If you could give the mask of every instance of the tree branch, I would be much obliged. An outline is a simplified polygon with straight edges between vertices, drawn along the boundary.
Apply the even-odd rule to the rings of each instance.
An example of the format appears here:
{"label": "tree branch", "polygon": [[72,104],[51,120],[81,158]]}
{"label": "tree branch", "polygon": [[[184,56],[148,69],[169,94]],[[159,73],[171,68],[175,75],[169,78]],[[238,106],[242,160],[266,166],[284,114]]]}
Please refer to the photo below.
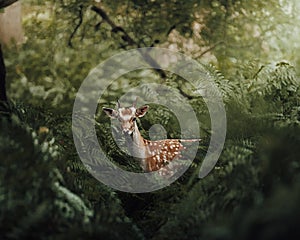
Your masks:
{"label": "tree branch", "polygon": [[0,9],[3,8],[4,8],[18,1],[19,0],[0,0]]}
{"label": "tree branch", "polygon": [[[122,33],[122,34],[121,38],[126,42],[127,42],[129,46],[133,46],[139,48],[140,48],[140,46],[121,26],[118,26],[113,22],[102,8],[96,6],[92,6],[91,9],[99,15],[100,15],[103,20],[104,21],[110,25],[112,29],[111,31],[114,33],[118,33],[118,32]],[[166,73],[162,70],[160,65],[146,52],[139,51],[139,52],[147,63],[152,67],[153,67],[156,72],[163,78],[166,78]],[[125,46],[121,47],[125,49]]]}
{"label": "tree branch", "polygon": [[122,27],[116,25],[109,17],[104,10],[99,7],[94,6],[93,5],[91,9],[101,16],[103,20],[109,24],[111,26],[113,34],[114,33],[121,32],[125,35],[122,36],[122,39],[128,43],[128,44],[132,46],[133,45],[137,45],[135,46],[140,47],[127,33]]}

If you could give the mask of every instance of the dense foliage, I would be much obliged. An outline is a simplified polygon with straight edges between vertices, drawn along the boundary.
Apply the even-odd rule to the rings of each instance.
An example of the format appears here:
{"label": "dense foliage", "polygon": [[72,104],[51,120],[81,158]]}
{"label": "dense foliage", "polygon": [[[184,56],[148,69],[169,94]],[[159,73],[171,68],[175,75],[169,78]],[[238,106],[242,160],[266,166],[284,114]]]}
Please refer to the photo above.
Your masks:
{"label": "dense foliage", "polygon": [[[233,0],[201,1],[136,1],[81,1],[77,0],[47,1],[33,0],[23,5],[24,11],[23,23],[26,34],[26,42],[18,48],[4,48],[7,71],[9,102],[0,104],[0,239],[116,239],[285,239],[292,237],[299,238],[300,209],[298,205],[300,198],[300,95],[298,71],[299,54],[295,53],[298,46],[290,37],[288,44],[282,45],[283,39],[276,41],[274,36],[291,22],[296,13],[284,11],[284,6],[291,7],[284,1],[237,1]],[[203,138],[194,163],[182,177],[170,186],[155,192],[140,194],[134,194],[115,191],[94,179],[80,161],[73,143],[71,123],[73,101],[79,86],[90,70],[103,60],[123,49],[147,46],[173,47],[205,63],[203,67],[221,90],[227,114],[227,136],[224,149],[214,170],[205,178],[199,180],[198,172],[208,147],[211,133],[208,110],[202,98],[196,96],[185,80],[171,74],[148,70],[136,71],[125,75],[114,83],[99,101],[100,105],[113,106],[117,98],[141,82],[163,83],[181,93],[193,107],[201,124],[201,134]],[[130,171],[140,171],[139,166],[125,153],[118,148],[111,135],[110,122],[99,110],[96,115],[96,126],[99,140],[113,162]],[[140,120],[139,125],[142,135],[148,138],[148,129],[155,123],[162,124],[171,138],[177,138],[179,133],[174,126],[178,122],[172,113],[160,105],[151,105],[152,112]],[[295,31],[292,24],[283,31],[289,33]],[[144,89],[144,94],[151,94],[148,89]]]}

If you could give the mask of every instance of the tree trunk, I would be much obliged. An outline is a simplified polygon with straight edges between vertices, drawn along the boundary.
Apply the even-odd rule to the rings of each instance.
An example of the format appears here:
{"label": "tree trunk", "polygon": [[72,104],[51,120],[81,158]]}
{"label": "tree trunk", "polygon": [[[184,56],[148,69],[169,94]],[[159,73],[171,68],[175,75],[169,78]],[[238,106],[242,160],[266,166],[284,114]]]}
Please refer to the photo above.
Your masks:
{"label": "tree trunk", "polygon": [[7,101],[6,88],[6,70],[5,66],[2,52],[2,48],[0,44],[0,101]]}
{"label": "tree trunk", "polygon": [[[3,52],[2,51],[2,47],[0,43],[0,101],[2,101],[7,102],[6,87],[6,70],[4,62]],[[19,0],[0,0],[0,9],[2,9],[11,5],[18,1]],[[6,26],[8,22],[4,22],[4,26]],[[15,18],[17,16],[12,16],[12,18]],[[5,41],[6,40],[2,41],[5,42]],[[1,30],[0,32],[2,32]],[[17,38],[16,40],[18,40]]]}
{"label": "tree trunk", "polygon": [[12,47],[16,46],[13,44],[19,45],[23,43],[24,39],[23,31],[22,26],[22,9],[21,2],[19,1],[15,1],[14,3],[6,7],[3,12],[0,13],[0,43],[7,46],[12,46]]}

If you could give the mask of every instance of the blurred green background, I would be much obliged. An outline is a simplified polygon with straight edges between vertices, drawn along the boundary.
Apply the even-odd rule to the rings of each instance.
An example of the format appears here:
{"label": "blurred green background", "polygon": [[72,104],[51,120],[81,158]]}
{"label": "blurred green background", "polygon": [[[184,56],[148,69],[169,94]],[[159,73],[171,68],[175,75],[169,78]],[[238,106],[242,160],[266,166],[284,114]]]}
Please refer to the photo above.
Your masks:
{"label": "blurred green background", "polygon": [[[212,0],[165,1],[161,0],[94,1],[64,0],[45,1],[35,0],[20,1],[0,0],[0,33],[2,55],[6,68],[6,90],[8,99],[2,98],[0,106],[0,239],[219,239],[300,239],[300,180],[300,98],[299,94],[300,34],[300,2],[296,0]],[[166,48],[184,53],[199,62],[212,77],[222,93],[227,115],[227,136],[224,149],[218,162],[213,171],[203,179],[198,179],[199,168],[207,150],[211,134],[209,113],[202,98],[195,95],[186,81],[170,73],[151,70],[136,71],[125,75],[114,83],[99,101],[101,105],[114,107],[116,99],[140,83],[161,83],[176,89],[193,107],[201,124],[202,139],[195,162],[180,179],[168,187],[151,193],[135,194],[116,191],[104,185],[93,178],[80,161],[73,143],[71,127],[73,102],[77,91],[88,73],[101,62],[121,51],[152,46]],[[141,171],[134,160],[118,148],[111,135],[110,122],[100,111],[96,115],[98,139],[112,161],[130,171]],[[154,124],[162,124],[170,138],[176,138],[181,134],[173,125],[178,123],[174,115],[159,105],[151,105],[151,111],[139,123],[142,135],[148,139],[148,129]],[[0,92],[4,91],[4,72],[2,67]],[[144,94],[152,94],[146,88]]]}

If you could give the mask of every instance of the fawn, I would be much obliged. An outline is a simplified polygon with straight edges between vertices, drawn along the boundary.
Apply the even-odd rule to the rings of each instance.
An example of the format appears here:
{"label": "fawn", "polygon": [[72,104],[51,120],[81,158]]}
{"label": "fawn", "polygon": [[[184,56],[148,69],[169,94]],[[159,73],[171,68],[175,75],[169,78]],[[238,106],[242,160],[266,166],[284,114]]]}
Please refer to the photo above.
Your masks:
{"label": "fawn", "polygon": [[120,103],[121,102],[117,101],[117,110],[109,108],[103,107],[103,111],[112,119],[118,119],[121,124],[121,127],[125,137],[127,145],[131,154],[139,159],[141,168],[146,172],[150,172],[154,171],[161,170],[169,164],[173,160],[178,157],[178,158],[182,157],[181,151],[187,149],[182,144],[182,142],[193,142],[200,141],[200,139],[168,139],[153,141],[144,139],[141,135],[136,122],[136,119],[144,116],[150,107],[147,105],[141,106],[143,107],[136,108],[136,100],[131,107],[121,107]]}

